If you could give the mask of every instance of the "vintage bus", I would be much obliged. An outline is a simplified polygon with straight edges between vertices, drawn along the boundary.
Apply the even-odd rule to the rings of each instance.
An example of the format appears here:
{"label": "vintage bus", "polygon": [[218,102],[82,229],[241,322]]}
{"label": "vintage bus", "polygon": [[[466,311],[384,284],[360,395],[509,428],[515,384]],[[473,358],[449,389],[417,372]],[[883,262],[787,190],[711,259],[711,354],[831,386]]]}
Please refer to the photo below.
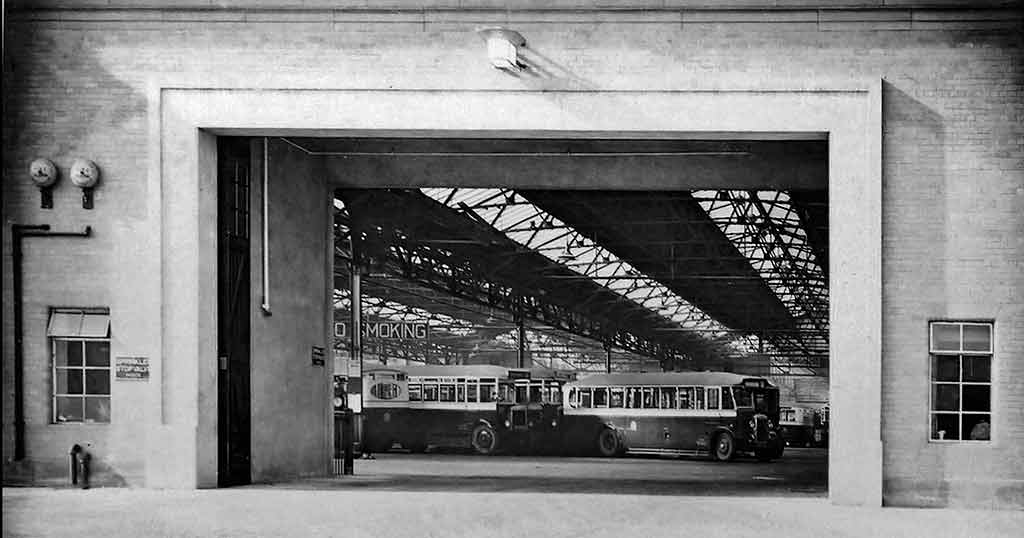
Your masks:
{"label": "vintage bus", "polygon": [[752,454],[763,461],[781,457],[784,445],[777,431],[779,416],[779,392],[767,379],[722,372],[668,372],[650,373],[596,374],[564,385],[563,442],[577,451],[590,451],[605,456],[641,454],[710,455],[714,460],[727,461],[742,453]]}
{"label": "vintage bus", "polygon": [[380,367],[367,370],[363,378],[366,389],[363,400],[363,445],[368,452],[379,452],[398,447],[419,453],[429,448],[470,448],[481,454],[492,454],[499,450],[534,449],[550,446],[559,426],[562,402],[561,387],[568,377],[549,370],[533,369],[513,369],[489,365],[419,365],[392,368]]}
{"label": "vintage bus", "polygon": [[787,446],[797,446],[802,447],[811,445],[813,438],[813,430],[815,422],[815,409],[807,407],[797,406],[791,407],[781,407],[779,423],[780,427],[780,434]]}

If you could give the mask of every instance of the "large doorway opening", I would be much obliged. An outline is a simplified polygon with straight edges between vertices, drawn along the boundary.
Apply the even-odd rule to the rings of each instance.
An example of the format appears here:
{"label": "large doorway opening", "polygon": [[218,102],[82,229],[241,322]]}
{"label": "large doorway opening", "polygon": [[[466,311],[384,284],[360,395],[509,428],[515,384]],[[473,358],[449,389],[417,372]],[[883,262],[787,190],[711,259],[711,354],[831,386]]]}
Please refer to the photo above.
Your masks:
{"label": "large doorway opening", "polygon": [[[828,395],[828,144],[819,137],[801,140],[701,139],[327,138],[283,137],[275,142],[319,162],[335,186],[335,374],[360,422],[360,440],[366,452],[392,454],[362,468],[395,476],[411,470],[412,482],[432,479],[416,468],[440,465],[445,475],[460,476],[457,467],[482,465],[440,454],[557,455],[571,457],[599,455],[641,457],[684,457],[673,473],[687,466],[711,486],[721,478],[703,462],[727,438],[733,445],[726,456],[777,460],[770,468],[718,468],[731,488],[708,487],[704,491],[824,494],[827,490]],[[737,425],[738,408],[753,400],[733,386],[757,377],[777,390],[768,418],[787,455],[773,458],[750,442],[746,417]],[[515,435],[516,414],[503,414],[502,378],[517,369],[531,370],[539,402],[556,404],[557,411],[537,406],[536,418],[524,411],[521,426],[560,423],[524,437]],[[583,414],[612,425],[614,448],[602,451],[602,432],[578,425]],[[553,398],[541,377],[565,381]],[[433,454],[440,461],[408,459],[409,452]],[[696,478],[683,473],[672,481],[691,485]]]}

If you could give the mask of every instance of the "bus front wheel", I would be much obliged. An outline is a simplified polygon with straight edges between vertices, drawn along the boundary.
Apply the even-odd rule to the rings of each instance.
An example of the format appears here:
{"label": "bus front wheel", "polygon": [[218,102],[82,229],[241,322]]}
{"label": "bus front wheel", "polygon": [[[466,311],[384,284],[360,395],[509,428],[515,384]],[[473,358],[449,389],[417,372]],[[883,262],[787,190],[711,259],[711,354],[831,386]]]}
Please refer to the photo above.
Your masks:
{"label": "bus front wheel", "polygon": [[733,436],[727,432],[723,432],[716,436],[713,443],[711,452],[713,457],[716,461],[724,462],[729,461],[734,457],[735,447]]}
{"label": "bus front wheel", "polygon": [[489,426],[485,424],[479,424],[474,429],[472,433],[471,442],[473,448],[478,454],[489,455],[493,453],[497,446],[497,436],[495,431]]}
{"label": "bus front wheel", "polygon": [[597,440],[597,447],[601,456],[606,457],[615,457],[620,451],[620,447],[617,433],[612,428],[604,428],[599,434]]}

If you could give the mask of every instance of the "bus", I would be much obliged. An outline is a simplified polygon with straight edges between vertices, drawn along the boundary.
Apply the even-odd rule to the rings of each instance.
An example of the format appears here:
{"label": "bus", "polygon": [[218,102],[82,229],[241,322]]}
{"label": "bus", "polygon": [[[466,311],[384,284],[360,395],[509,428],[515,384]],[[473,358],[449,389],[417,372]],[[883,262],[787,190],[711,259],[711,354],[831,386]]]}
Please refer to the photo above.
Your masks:
{"label": "bus", "polygon": [[780,434],[787,446],[801,446],[799,447],[811,446],[813,435],[813,429],[815,421],[815,409],[807,407],[797,406],[792,407],[780,407]]}
{"label": "bus", "polygon": [[551,446],[559,427],[562,403],[561,386],[570,377],[553,371],[540,369],[514,369],[490,365],[417,365],[398,367],[378,367],[367,370],[364,375],[363,417],[363,445],[368,452],[383,452],[397,447],[420,453],[430,448],[471,449],[480,454],[492,454],[500,450],[538,450]]}
{"label": "bus", "polygon": [[707,455],[718,461],[729,461],[739,454],[751,454],[764,462],[782,456],[784,445],[778,432],[779,414],[779,390],[766,379],[723,372],[665,372],[661,373],[619,373],[591,375],[566,384],[563,388],[564,399],[562,429],[563,442],[575,451],[595,452],[606,457],[628,454]]}

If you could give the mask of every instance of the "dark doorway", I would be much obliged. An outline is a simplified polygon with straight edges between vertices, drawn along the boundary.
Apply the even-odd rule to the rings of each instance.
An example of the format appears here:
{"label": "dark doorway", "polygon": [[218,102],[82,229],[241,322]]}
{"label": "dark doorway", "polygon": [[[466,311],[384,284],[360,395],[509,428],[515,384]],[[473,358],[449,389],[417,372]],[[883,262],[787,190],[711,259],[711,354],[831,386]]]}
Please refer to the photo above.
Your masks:
{"label": "dark doorway", "polygon": [[218,141],[218,486],[223,487],[251,483],[250,336],[251,329],[250,314],[250,181],[251,169],[249,139],[220,137]]}

